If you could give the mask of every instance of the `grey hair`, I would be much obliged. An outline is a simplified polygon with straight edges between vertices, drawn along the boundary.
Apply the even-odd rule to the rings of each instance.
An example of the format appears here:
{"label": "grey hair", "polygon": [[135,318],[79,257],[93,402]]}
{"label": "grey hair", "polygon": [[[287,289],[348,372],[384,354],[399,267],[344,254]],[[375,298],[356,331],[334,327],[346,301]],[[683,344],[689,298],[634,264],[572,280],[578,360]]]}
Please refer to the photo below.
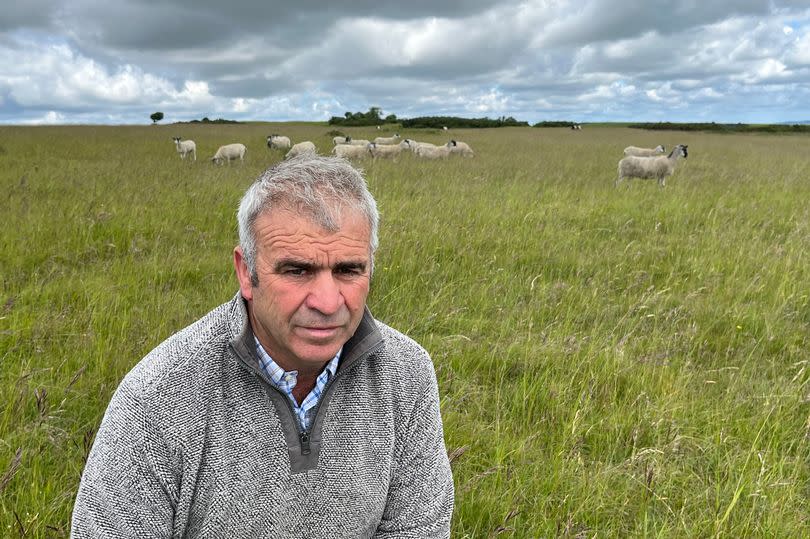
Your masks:
{"label": "grey hair", "polygon": [[378,246],[378,234],[379,216],[375,200],[369,191],[362,173],[343,158],[313,154],[306,154],[280,162],[264,171],[247,190],[241,199],[237,215],[240,246],[254,287],[258,285],[258,277],[256,269],[256,238],[253,226],[259,215],[276,211],[280,209],[291,210],[308,215],[314,223],[331,232],[338,232],[341,212],[345,208],[359,211],[367,220],[370,232],[370,254],[373,270],[373,256]]}

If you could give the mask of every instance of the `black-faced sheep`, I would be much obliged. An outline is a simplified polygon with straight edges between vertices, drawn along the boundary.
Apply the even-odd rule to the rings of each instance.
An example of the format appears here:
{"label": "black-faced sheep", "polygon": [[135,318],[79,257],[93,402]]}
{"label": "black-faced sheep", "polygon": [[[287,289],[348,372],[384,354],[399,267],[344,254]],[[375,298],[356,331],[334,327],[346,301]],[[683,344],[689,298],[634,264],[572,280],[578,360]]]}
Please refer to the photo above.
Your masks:
{"label": "black-faced sheep", "polygon": [[196,161],[196,145],[193,140],[189,140],[181,141],[181,137],[173,137],[173,140],[176,146],[176,152],[180,155],[181,159],[185,159],[187,155],[191,154],[194,160]]}
{"label": "black-faced sheep", "polygon": [[275,149],[287,149],[291,148],[291,141],[289,137],[284,136],[276,134],[272,134],[267,137],[267,144],[268,148]]}
{"label": "black-faced sheep", "polygon": [[620,160],[618,164],[618,175],[615,185],[617,186],[624,178],[630,178],[657,179],[659,186],[664,187],[667,177],[673,174],[677,160],[681,157],[687,158],[687,145],[677,145],[668,156],[649,157],[627,156]]}

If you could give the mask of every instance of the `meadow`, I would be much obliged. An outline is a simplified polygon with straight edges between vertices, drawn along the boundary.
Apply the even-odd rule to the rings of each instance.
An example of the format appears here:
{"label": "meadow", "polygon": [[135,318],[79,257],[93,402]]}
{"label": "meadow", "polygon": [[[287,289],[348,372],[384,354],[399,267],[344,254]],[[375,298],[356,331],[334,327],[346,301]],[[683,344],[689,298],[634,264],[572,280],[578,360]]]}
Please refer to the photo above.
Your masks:
{"label": "meadow", "polygon": [[[438,143],[453,137],[471,144],[477,157],[428,163],[406,155],[397,162],[360,163],[381,210],[380,242],[369,305],[375,316],[416,339],[431,352],[438,376],[447,444],[457,489],[452,537],[810,537],[810,274],[807,269],[810,240],[810,139],[809,135],[715,134],[585,126],[583,130],[523,128],[399,131],[402,136]],[[283,153],[266,149],[265,136],[275,132],[314,142],[324,154],[332,147],[325,123],[0,128],[0,536],[67,537],[72,505],[85,458],[110,395],[126,372],[152,347],[236,293],[231,254],[236,239],[235,210],[244,188]],[[624,146],[689,145],[689,151],[663,189],[648,179],[612,185]],[[243,142],[248,148],[246,163],[215,167],[207,160],[221,143]],[[170,137],[194,138],[199,160],[180,161]],[[372,138],[380,132],[364,128],[344,128],[355,138]]]}

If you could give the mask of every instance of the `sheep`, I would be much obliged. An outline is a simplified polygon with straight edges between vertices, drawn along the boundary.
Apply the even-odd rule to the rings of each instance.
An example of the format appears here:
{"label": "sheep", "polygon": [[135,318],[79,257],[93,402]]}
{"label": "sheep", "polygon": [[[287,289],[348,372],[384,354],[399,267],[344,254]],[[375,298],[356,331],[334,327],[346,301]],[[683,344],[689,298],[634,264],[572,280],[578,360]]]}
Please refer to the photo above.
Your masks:
{"label": "sheep", "polygon": [[397,144],[390,145],[380,144],[373,142],[369,144],[368,148],[371,154],[374,159],[381,158],[388,158],[395,159],[399,156],[403,148]]}
{"label": "sheep", "polygon": [[434,148],[438,147],[434,144],[426,142],[418,142],[411,139],[405,138],[400,144],[405,150],[406,146],[409,149],[414,153],[417,154],[417,149],[421,147],[427,147]]}
{"label": "sheep", "polygon": [[396,134],[391,137],[376,137],[373,142],[377,144],[387,145],[391,145],[396,144],[400,138],[400,134]]}
{"label": "sheep", "polygon": [[474,153],[468,144],[460,141],[452,140],[446,144],[450,149],[451,153],[455,154],[459,154],[464,157],[474,157]]}
{"label": "sheep", "polygon": [[369,157],[370,153],[369,145],[362,146],[347,144],[336,144],[332,150],[332,154],[341,157],[349,159]]}
{"label": "sheep", "polygon": [[287,149],[291,148],[291,141],[289,137],[284,136],[276,134],[272,134],[267,137],[267,144],[268,148],[275,149]]}
{"label": "sheep", "polygon": [[448,157],[451,153],[451,149],[449,145],[435,146],[418,146],[414,153],[421,158],[430,159],[443,159]]}
{"label": "sheep", "polygon": [[188,154],[191,154],[195,162],[196,160],[196,145],[193,140],[189,140],[181,141],[181,137],[173,137],[173,140],[176,146],[176,150],[180,155],[181,159],[185,159]]}
{"label": "sheep", "polygon": [[346,135],[348,136],[337,136],[333,137],[333,145],[343,144],[347,144],[351,140],[351,136]]}
{"label": "sheep", "polygon": [[225,161],[229,164],[231,160],[238,158],[240,161],[244,161],[244,156],[246,152],[246,145],[239,143],[233,143],[226,145],[220,146],[215,154],[211,159],[212,163],[219,164],[223,161]]}
{"label": "sheep", "polygon": [[652,149],[646,148],[642,148],[633,146],[629,146],[624,149],[624,155],[628,156],[649,157],[660,156],[665,153],[665,148],[663,145],[659,145]]}
{"label": "sheep", "polygon": [[318,153],[315,144],[310,141],[303,141],[292,146],[285,156],[285,159],[289,159],[296,156],[301,155],[308,153]]}
{"label": "sheep", "polygon": [[618,164],[618,175],[615,185],[618,186],[622,179],[631,177],[651,179],[656,178],[660,187],[665,187],[666,177],[672,175],[674,171],[676,163],[679,157],[687,157],[687,145],[677,145],[667,157],[662,156],[650,157],[627,156],[620,160]]}
{"label": "sheep", "polygon": [[367,146],[371,142],[370,141],[363,139],[353,139],[349,137],[349,139],[346,143],[351,145],[362,146]]}

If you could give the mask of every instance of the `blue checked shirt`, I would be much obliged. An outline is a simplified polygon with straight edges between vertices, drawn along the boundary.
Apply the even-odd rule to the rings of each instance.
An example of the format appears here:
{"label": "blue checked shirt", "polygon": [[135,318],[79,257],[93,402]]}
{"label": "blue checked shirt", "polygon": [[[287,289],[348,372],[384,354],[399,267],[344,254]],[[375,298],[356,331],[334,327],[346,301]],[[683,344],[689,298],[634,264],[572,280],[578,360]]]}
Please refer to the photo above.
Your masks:
{"label": "blue checked shirt", "polygon": [[299,406],[292,392],[296,385],[298,371],[285,371],[269,356],[255,336],[254,338],[261,368],[267,374],[274,386],[286,394],[297,416],[303,432],[308,432],[312,419],[312,414],[321,397],[323,390],[330,379],[335,375],[342,349],[338,351],[335,357],[328,362],[323,370],[318,376],[314,387]]}

